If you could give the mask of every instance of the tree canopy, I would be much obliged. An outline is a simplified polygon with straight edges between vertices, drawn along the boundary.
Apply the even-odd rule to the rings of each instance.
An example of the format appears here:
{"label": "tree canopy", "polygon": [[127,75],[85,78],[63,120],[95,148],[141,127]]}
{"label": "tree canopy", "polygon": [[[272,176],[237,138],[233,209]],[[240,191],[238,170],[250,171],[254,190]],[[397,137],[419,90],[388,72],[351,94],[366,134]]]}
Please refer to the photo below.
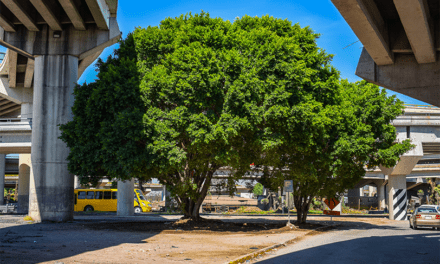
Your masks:
{"label": "tree canopy", "polygon": [[283,180],[293,180],[294,192],[294,202],[297,209],[299,222],[305,222],[311,201],[315,196],[326,197],[334,197],[355,185],[365,174],[365,169],[374,167],[382,164],[388,167],[394,166],[402,154],[411,149],[411,145],[409,140],[399,143],[395,142],[396,138],[395,127],[390,123],[394,118],[403,113],[403,107],[402,102],[386,95],[386,92],[377,86],[364,81],[353,83],[342,80],[335,90],[333,97],[326,97],[327,103],[322,103],[319,94],[315,95],[312,91],[298,105],[292,105],[272,111],[270,115],[275,117],[269,125],[264,143],[264,154],[258,162],[259,166],[254,167],[255,170],[265,170],[264,176],[260,181],[267,187],[274,189],[283,185]]}
{"label": "tree canopy", "polygon": [[[211,17],[206,13],[163,19],[159,26],[137,29],[120,43],[120,49],[105,62],[98,61],[99,74],[96,82],[79,86],[75,89],[74,120],[61,126],[62,138],[72,150],[69,156],[69,170],[87,180],[95,180],[105,176],[123,179],[137,178],[141,179],[158,178],[161,183],[166,184],[187,217],[199,220],[199,209],[208,191],[214,172],[222,167],[228,167],[233,173],[229,179],[229,186],[252,168],[265,172],[261,182],[268,187],[282,186],[282,179],[295,179],[298,197],[332,194],[350,186],[364,174],[364,166],[394,165],[400,155],[410,148],[409,142],[395,144],[395,129],[388,123],[402,112],[402,103],[388,96],[376,86],[362,82],[354,84],[340,80],[338,71],[329,64],[332,57],[316,45],[317,35],[309,27],[302,28],[297,24],[267,16],[259,17],[244,16],[232,22]],[[307,199],[298,205],[309,205]]]}

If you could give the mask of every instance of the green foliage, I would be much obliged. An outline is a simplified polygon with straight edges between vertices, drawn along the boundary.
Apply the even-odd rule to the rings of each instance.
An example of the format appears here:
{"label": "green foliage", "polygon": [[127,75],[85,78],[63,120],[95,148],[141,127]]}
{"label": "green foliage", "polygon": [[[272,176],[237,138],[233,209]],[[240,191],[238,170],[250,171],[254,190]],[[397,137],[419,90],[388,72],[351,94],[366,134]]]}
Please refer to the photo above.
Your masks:
{"label": "green foliage", "polygon": [[320,206],[321,205],[321,201],[317,200],[319,199],[313,198],[313,205],[316,206]]}
{"label": "green foliage", "polygon": [[261,183],[257,183],[254,187],[252,191],[254,192],[252,193],[256,196],[264,194],[263,193],[263,185]]}
{"label": "green foliage", "polygon": [[[303,29],[286,20],[282,20],[267,16],[260,18],[246,16],[231,23],[218,18],[212,18],[204,12],[200,14],[163,19],[159,27],[139,28],[134,32],[139,71],[141,75],[140,88],[146,111],[143,118],[144,128],[148,136],[147,149],[154,157],[151,163],[153,176],[159,178],[161,182],[173,188],[172,192],[183,207],[185,212],[197,211],[197,207],[203,200],[214,171],[223,166],[230,166],[234,172],[227,185],[232,190],[235,181],[249,170],[249,166],[262,152],[261,137],[264,133],[264,111],[273,106],[278,106],[283,99],[276,94],[280,87],[288,86],[296,87],[302,80],[305,66],[301,61],[301,55],[313,50],[314,36],[308,28]],[[198,185],[196,189],[188,188],[191,183]],[[313,76],[315,72],[309,72],[308,75]]]}
{"label": "green foliage", "polygon": [[372,167],[381,164],[393,166],[400,155],[410,148],[409,141],[395,144],[395,129],[389,122],[402,112],[402,103],[388,96],[376,86],[365,82],[351,83],[339,80],[339,73],[330,64],[332,56],[316,46],[317,35],[308,27],[303,28],[288,21],[266,16],[260,18],[245,16],[232,22],[203,13],[164,19],[158,27],[139,28],[120,43],[120,48],[104,62],[98,61],[99,74],[96,82],[79,86],[75,90],[76,101],[73,108],[74,120],[60,127],[62,134],[61,138],[71,150],[68,160],[70,172],[80,176],[83,182],[95,182],[104,176],[121,179],[148,179],[154,177],[167,186],[186,216],[197,220],[199,208],[207,193],[214,171],[228,165],[233,173],[226,183],[231,194],[235,186],[235,181],[251,169],[249,164],[255,163],[254,169],[264,173],[262,184],[271,189],[278,189],[285,178],[294,180],[294,195],[296,207],[300,206],[299,212],[306,211],[311,203],[308,197],[333,195],[353,186],[365,173],[364,166]]}
{"label": "green foliage", "polygon": [[311,208],[315,210],[322,210],[320,211],[324,210],[324,204],[320,199],[314,198],[313,197],[311,204]]}
{"label": "green foliage", "polygon": [[111,188],[113,189],[117,189],[117,181],[112,181],[111,184]]}
{"label": "green foliage", "polygon": [[[293,180],[295,206],[298,210],[298,222],[305,222],[312,197],[334,197],[350,188],[364,176],[366,167],[372,168],[381,164],[390,167],[396,164],[400,155],[413,148],[408,139],[400,143],[395,143],[396,130],[389,122],[403,112],[402,102],[392,97],[387,97],[386,92],[377,86],[363,81],[352,84],[345,80],[339,81],[339,73],[329,65],[331,57],[320,50],[314,44],[315,35],[311,34],[309,50],[295,55],[305,62],[300,69],[303,77],[299,81],[294,77],[288,83],[296,82],[295,86],[277,86],[276,93],[267,93],[268,107],[262,114],[265,118],[266,124],[262,141],[264,154],[256,163],[255,170],[264,170],[264,176],[260,183],[273,190],[282,185],[284,180]],[[286,73],[285,76],[294,76]],[[270,105],[274,100],[276,104]]]}
{"label": "green foliage", "polygon": [[434,191],[435,192],[436,192],[439,197],[440,195],[440,184],[438,185],[433,189]]}
{"label": "green foliage", "polygon": [[267,198],[263,198],[265,199],[261,199],[260,203],[261,201],[261,204],[267,205],[269,203],[269,199]]}
{"label": "green foliage", "polygon": [[419,194],[423,195],[424,193],[425,192],[421,189],[420,189],[416,192]]}

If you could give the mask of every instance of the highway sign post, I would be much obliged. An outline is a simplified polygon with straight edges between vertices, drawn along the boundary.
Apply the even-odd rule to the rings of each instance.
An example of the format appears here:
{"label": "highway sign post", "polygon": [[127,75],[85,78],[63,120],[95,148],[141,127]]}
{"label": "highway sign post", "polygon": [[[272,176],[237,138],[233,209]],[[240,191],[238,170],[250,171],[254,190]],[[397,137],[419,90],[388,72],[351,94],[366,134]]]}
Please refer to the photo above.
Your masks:
{"label": "highway sign post", "polygon": [[329,199],[325,199],[324,202],[328,207],[331,210],[324,210],[323,214],[330,215],[331,217],[331,222],[332,220],[332,216],[335,215],[340,215],[341,210],[341,206],[340,201],[339,201],[335,198],[331,198]]}

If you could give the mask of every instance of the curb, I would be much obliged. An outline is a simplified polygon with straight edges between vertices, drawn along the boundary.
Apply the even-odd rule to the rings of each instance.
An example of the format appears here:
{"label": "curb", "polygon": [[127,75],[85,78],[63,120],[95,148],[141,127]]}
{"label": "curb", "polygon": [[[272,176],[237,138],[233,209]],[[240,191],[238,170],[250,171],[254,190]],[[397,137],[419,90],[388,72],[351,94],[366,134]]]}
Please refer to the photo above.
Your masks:
{"label": "curb", "polygon": [[[361,215],[353,214],[333,215],[333,216],[321,214],[308,214],[307,217],[326,217],[341,218],[345,217],[352,218],[388,218],[390,214],[377,214]],[[287,214],[281,215],[283,214],[270,214],[266,215],[252,214],[229,214],[225,215],[221,214],[201,214],[199,215],[208,216],[222,216],[226,217],[231,216],[239,216],[260,217],[265,217],[263,216],[272,217],[287,217]],[[289,215],[292,217],[296,217],[298,215],[294,214]]]}
{"label": "curb", "polygon": [[[365,215],[357,214],[351,214],[333,215],[333,216],[322,214],[308,214],[308,217],[331,217],[338,218],[342,217],[355,218],[388,218],[390,214],[369,214]],[[259,217],[287,217],[288,215],[286,214],[266,214],[268,215],[260,214],[212,214],[200,213],[200,216],[221,216],[225,217],[234,216],[238,216]],[[149,214],[147,215],[150,216],[164,216],[168,215],[170,216],[174,216],[183,215],[181,214],[170,214],[152,213],[154,214]],[[298,215],[294,214],[289,215],[292,216],[290,217],[295,217]],[[140,215],[140,216],[144,216],[148,214],[141,214]]]}
{"label": "curb", "polygon": [[280,247],[287,246],[285,245],[295,243],[295,241],[304,237],[314,232],[319,231],[324,231],[332,229],[340,225],[338,224],[334,225],[332,225],[321,227],[320,227],[305,234],[286,241],[282,243],[276,244],[256,251],[252,253],[247,254],[238,258],[237,259],[226,262],[225,264],[235,264],[244,263],[248,260],[251,260],[256,258],[261,255],[262,256],[267,253],[271,251],[275,250]]}

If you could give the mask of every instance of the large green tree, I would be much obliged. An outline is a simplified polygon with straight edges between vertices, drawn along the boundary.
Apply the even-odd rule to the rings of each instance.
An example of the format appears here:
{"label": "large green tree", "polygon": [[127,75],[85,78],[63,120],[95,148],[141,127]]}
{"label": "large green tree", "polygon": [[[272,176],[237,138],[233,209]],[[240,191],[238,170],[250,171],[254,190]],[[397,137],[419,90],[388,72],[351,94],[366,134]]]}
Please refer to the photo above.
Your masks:
{"label": "large green tree", "polygon": [[[321,178],[344,177],[350,183],[340,182],[346,187],[360,177],[366,164],[393,164],[409,145],[393,144],[395,138],[394,131],[387,123],[401,111],[399,103],[383,96],[362,96],[363,87],[372,88],[368,85],[341,83],[338,72],[330,66],[331,56],[318,48],[315,41],[318,35],[289,21],[266,16],[260,18],[245,16],[232,22],[203,13],[164,19],[157,27],[138,28],[122,42],[114,55],[98,63],[99,74],[96,82],[80,86],[75,89],[76,100],[73,108],[74,120],[61,127],[63,139],[71,149],[69,157],[69,170],[88,181],[106,176],[122,179],[136,178],[141,179],[157,178],[168,187],[186,217],[198,220],[200,207],[208,191],[214,172],[221,167],[227,166],[233,171],[228,186],[235,186],[233,182],[250,170],[250,164],[255,162],[255,168],[265,171],[263,182],[269,186],[280,186],[284,178],[296,178],[301,185],[297,185],[298,190],[304,189],[313,177],[317,178],[312,195],[320,193],[315,191],[324,187],[330,194],[340,189],[324,183]],[[308,197],[305,190],[298,197]],[[359,95],[351,95],[350,88]]]}

